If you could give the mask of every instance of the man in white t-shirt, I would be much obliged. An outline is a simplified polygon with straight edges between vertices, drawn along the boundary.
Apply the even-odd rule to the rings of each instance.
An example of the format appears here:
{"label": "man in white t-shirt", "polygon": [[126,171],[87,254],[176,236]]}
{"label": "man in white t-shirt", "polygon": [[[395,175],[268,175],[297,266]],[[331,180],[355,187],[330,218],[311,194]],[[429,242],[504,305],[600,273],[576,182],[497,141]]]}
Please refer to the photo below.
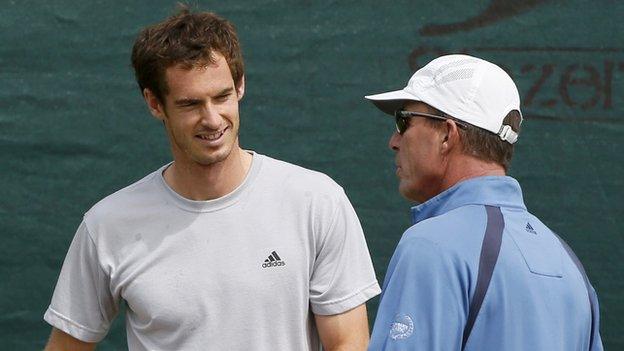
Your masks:
{"label": "man in white t-shirt", "polygon": [[236,34],[231,24],[211,13],[191,13],[184,8],[179,14],[143,30],[134,44],[132,61],[138,83],[151,113],[165,125],[174,160],[137,182],[103,199],[86,213],[69,248],[51,303],[43,318],[54,327],[46,350],[92,350],[106,335],[121,303],[127,304],[126,323],[129,350],[319,350],[321,343],[325,350],[364,350],[369,342],[365,302],[380,292],[359,221],[342,188],[325,175],[242,149],[239,145],[239,104],[245,89],[242,58]]}

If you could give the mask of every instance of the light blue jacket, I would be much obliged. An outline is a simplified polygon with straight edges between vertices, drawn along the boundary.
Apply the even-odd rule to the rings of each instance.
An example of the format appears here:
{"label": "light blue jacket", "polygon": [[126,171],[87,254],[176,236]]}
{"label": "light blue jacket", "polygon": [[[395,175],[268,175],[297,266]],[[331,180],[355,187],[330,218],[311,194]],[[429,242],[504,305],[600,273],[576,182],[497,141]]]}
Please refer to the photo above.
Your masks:
{"label": "light blue jacket", "polygon": [[[485,205],[500,207],[504,221],[503,237],[499,255],[490,284],[466,346],[465,351],[503,350],[508,351],[588,351],[592,326],[591,309],[583,276],[554,234],[538,219],[526,210],[519,184],[512,177],[480,177],[461,182],[435,197],[412,209],[413,224],[404,234],[398,245],[387,270],[369,350],[460,350],[463,333],[476,284],[480,253],[487,221]],[[599,324],[595,291],[590,288],[595,304],[593,351],[603,350],[598,330]]]}

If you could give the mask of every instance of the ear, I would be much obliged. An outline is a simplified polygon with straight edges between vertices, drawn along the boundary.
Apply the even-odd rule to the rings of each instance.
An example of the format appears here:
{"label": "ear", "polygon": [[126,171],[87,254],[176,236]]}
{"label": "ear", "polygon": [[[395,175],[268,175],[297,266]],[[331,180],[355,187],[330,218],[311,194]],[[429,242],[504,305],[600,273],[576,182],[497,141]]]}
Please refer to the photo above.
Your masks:
{"label": "ear", "polygon": [[443,154],[447,154],[451,152],[451,151],[459,146],[460,140],[459,130],[458,125],[452,120],[448,119],[444,122],[445,124],[445,128],[442,128],[442,136],[441,150]]}
{"label": "ear", "polygon": [[240,79],[240,83],[236,89],[237,97],[238,101],[242,100],[245,90],[245,77],[243,74]]}
{"label": "ear", "polygon": [[143,96],[150,112],[156,119],[163,120],[166,118],[165,110],[163,105],[153,92],[146,87],[143,91]]}

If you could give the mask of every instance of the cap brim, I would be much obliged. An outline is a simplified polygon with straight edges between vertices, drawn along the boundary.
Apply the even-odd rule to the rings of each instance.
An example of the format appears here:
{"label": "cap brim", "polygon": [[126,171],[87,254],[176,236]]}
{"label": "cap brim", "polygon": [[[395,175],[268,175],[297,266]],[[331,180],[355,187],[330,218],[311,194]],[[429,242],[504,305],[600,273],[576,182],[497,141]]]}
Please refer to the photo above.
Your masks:
{"label": "cap brim", "polygon": [[405,101],[420,101],[417,97],[403,90],[394,91],[378,94],[365,96],[365,98],[371,101],[378,108],[382,111],[388,114],[393,115],[396,110],[402,107]]}

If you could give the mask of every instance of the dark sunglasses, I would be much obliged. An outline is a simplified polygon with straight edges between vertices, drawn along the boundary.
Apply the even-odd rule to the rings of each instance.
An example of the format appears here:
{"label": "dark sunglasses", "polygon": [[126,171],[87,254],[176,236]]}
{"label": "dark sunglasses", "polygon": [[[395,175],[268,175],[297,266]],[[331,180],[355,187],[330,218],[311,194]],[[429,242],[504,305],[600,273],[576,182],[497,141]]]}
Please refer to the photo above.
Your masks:
{"label": "dark sunglasses", "polygon": [[395,111],[394,115],[395,117],[396,129],[399,134],[403,134],[409,126],[408,121],[409,118],[420,117],[429,118],[439,120],[453,120],[460,128],[465,129],[468,127],[463,123],[453,118],[430,114],[412,111],[407,111],[400,109]]}

